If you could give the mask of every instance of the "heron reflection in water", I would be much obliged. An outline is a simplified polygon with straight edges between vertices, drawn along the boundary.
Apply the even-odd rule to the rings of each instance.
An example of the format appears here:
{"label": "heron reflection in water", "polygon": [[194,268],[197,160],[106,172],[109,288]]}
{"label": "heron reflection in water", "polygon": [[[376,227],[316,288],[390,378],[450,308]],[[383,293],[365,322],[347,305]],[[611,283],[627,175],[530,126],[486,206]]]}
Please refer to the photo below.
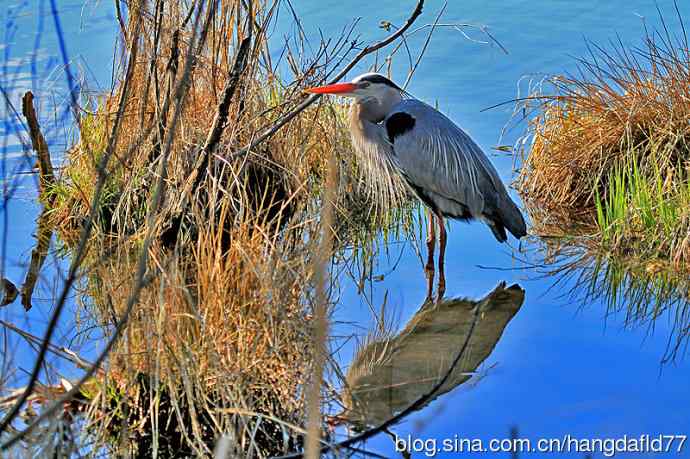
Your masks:
{"label": "heron reflection in water", "polygon": [[[433,389],[450,370],[449,376],[445,382],[421,407],[426,406],[439,396],[449,392],[469,380],[471,376],[492,352],[508,324],[520,309],[524,300],[524,290],[518,285],[507,287],[504,281],[480,300],[458,299],[435,302],[425,302],[400,333],[391,337],[374,339],[360,348],[347,372],[342,398],[345,409],[331,420],[333,424],[347,423],[359,431],[378,425],[405,409]],[[476,316],[477,318],[466,348],[457,366],[451,369],[451,365],[471,330]]]}

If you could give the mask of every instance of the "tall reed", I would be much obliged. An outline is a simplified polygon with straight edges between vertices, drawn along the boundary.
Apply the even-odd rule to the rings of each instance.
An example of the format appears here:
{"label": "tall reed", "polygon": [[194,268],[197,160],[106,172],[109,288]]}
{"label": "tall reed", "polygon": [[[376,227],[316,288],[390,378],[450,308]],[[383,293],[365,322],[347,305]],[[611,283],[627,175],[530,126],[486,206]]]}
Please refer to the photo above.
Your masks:
{"label": "tall reed", "polygon": [[[46,192],[52,203],[47,215],[77,267],[82,311],[89,323],[103,330],[108,344],[88,381],[75,387],[59,386],[54,390],[71,403],[49,405],[49,398],[30,398],[46,406],[30,426],[46,438],[33,449],[38,456],[78,448],[90,453],[158,457],[210,456],[219,437],[230,438],[234,454],[266,457],[300,449],[306,434],[305,389],[310,382],[315,389],[312,439],[321,435],[321,371],[312,371],[316,356],[327,357],[326,327],[332,307],[330,262],[335,252],[350,258],[358,250],[374,250],[378,233],[411,232],[412,200],[384,212],[368,204],[369,193],[359,174],[343,123],[347,107],[331,101],[306,106],[302,89],[325,79],[340,63],[335,57],[354,48],[347,29],[335,42],[323,42],[315,56],[305,55],[303,43],[288,46],[285,61],[275,61],[269,39],[281,1],[222,1],[174,2],[159,0],[129,2],[126,10],[118,10],[122,47],[115,63],[117,77],[111,94],[90,100],[79,122],[79,140],[68,151],[65,164]],[[74,433],[70,444],[55,437],[57,431]],[[329,219],[320,214],[324,203],[329,203]],[[272,132],[259,145],[254,142],[268,131]],[[14,409],[10,399],[0,407]]]}
{"label": "tall reed", "polygon": [[528,136],[531,141],[522,152],[522,164],[516,185],[528,208],[537,232],[543,235],[566,235],[576,228],[598,240],[602,249],[621,254],[633,251],[642,257],[660,257],[668,259],[679,269],[687,269],[690,261],[690,215],[687,204],[690,173],[690,71],[690,52],[680,11],[673,27],[679,32],[671,33],[669,24],[661,17],[662,31],[645,31],[642,47],[629,48],[619,41],[608,49],[590,43],[590,56],[579,60],[579,75],[549,77],[540,88],[520,104],[535,114],[529,123]]}

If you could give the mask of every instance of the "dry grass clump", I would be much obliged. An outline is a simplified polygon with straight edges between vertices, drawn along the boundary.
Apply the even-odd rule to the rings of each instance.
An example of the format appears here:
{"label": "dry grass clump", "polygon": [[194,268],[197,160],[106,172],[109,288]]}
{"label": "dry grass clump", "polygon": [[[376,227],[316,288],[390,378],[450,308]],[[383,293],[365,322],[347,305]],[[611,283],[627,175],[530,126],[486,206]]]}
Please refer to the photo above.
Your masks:
{"label": "dry grass clump", "polygon": [[[236,150],[247,144],[262,126],[271,124],[275,115],[273,107],[279,106],[289,91],[276,80],[265,83],[262,74],[243,80],[242,94],[234,100],[229,110],[227,126],[216,148],[210,166],[214,176],[222,177],[228,186],[227,192],[241,201],[240,188],[255,205],[273,200],[296,202],[305,200],[312,190],[307,184],[320,179],[324,164],[333,142],[349,142],[345,137],[332,133],[335,126],[333,116],[322,109],[314,108],[307,110],[254,152],[238,160],[228,160]],[[142,101],[137,97],[131,97],[127,111],[122,118],[115,164],[109,172],[99,206],[99,227],[106,233],[134,234],[142,226],[149,192],[155,180],[165,138],[154,133],[142,142],[141,134],[153,126],[141,125],[141,116],[147,117],[139,106],[155,107],[156,100]],[[83,117],[80,142],[70,151],[60,184],[53,191],[62,199],[55,207],[56,224],[67,232],[79,229],[78,216],[87,216],[94,191],[93,184],[98,176],[97,165],[106,149],[107,134],[112,127],[118,93],[104,102],[95,114]],[[189,190],[189,176],[202,154],[201,149],[214,118],[218,95],[222,90],[207,66],[199,64],[190,77],[192,81],[184,108],[179,115],[179,128],[171,133],[167,183],[169,201],[165,204],[174,208],[174,198]],[[147,66],[142,63],[135,66],[134,76],[128,80],[134,94],[146,92],[148,84]],[[334,110],[345,111],[345,107],[334,106]],[[160,56],[159,60],[167,60],[168,56]]]}
{"label": "dry grass clump", "polygon": [[580,60],[580,76],[560,76],[547,80],[548,90],[542,89],[528,99],[542,101],[539,113],[530,121],[529,130],[532,140],[516,184],[529,209],[538,233],[553,235],[568,233],[574,225],[586,225],[607,248],[615,252],[638,250],[642,256],[660,255],[678,260],[678,265],[685,265],[690,259],[686,238],[690,229],[689,195],[690,147],[690,51],[680,20],[681,35],[675,37],[665,27],[663,33],[646,33],[643,47],[628,49],[618,42],[608,51],[595,45],[589,60]]}
{"label": "dry grass clump", "polygon": [[[309,241],[280,240],[275,233],[268,234],[256,229],[264,227],[255,221],[226,221],[231,215],[228,204],[223,204],[219,219],[200,234],[188,257],[169,259],[161,246],[150,249],[155,264],[160,263],[161,274],[142,291],[138,306],[130,317],[125,337],[111,353],[108,376],[101,391],[90,395],[91,410],[90,429],[102,435],[123,452],[147,456],[155,449],[168,457],[210,454],[215,442],[221,435],[232,432],[244,451],[255,449],[260,457],[287,451],[300,443],[300,432],[270,419],[274,418],[299,428],[303,421],[303,401],[300,396],[311,358],[307,292],[310,274]],[[88,293],[95,314],[106,328],[124,312],[129,292],[126,287],[134,281],[133,261],[124,249],[116,259],[95,271],[90,277]],[[123,435],[129,436],[130,442],[122,444]],[[234,230],[227,233],[229,223]]]}
{"label": "dry grass clump", "polygon": [[[160,454],[166,457],[210,456],[219,436],[230,435],[238,454],[262,457],[294,451],[302,442],[305,420],[304,393],[314,355],[311,339],[314,304],[313,263],[322,229],[319,217],[328,160],[334,156],[341,165],[336,195],[336,249],[371,244],[372,236],[382,229],[397,229],[411,221],[410,203],[387,214],[372,211],[350,152],[349,136],[343,127],[347,108],[330,101],[309,107],[255,149],[241,150],[302,100],[302,88],[324,78],[329,63],[300,68],[298,56],[287,50],[295,83],[286,86],[275,72],[266,36],[274,23],[276,2],[168,2],[129,2],[129,23],[122,27],[129,54],[113,93],[97,101],[79,122],[80,140],[70,151],[57,182],[47,191],[52,197],[51,219],[63,241],[78,250],[78,237],[93,216],[94,228],[88,240],[85,270],[84,301],[93,321],[110,335],[126,319],[123,335],[109,354],[107,371],[98,373],[82,401],[89,406],[84,434],[94,437],[110,451],[144,457]],[[132,308],[131,297],[141,277],[137,267],[143,247],[146,251],[146,280]],[[164,194],[156,195],[162,179]]]}

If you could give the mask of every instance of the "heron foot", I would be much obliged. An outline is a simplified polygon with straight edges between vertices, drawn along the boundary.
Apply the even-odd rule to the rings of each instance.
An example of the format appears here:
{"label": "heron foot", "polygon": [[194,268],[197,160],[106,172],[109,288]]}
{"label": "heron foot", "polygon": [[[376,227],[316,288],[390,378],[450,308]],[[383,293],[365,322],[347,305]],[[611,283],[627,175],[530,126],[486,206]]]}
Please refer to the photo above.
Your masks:
{"label": "heron foot", "polygon": [[437,297],[437,302],[438,302],[442,301],[445,294],[446,289],[445,276],[443,271],[441,269],[439,276],[438,286]]}

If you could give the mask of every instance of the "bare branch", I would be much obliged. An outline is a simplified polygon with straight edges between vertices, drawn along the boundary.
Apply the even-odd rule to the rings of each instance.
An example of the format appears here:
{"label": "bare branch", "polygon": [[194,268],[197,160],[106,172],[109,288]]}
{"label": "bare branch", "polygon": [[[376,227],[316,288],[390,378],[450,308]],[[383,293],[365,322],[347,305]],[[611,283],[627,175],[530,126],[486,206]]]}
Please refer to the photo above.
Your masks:
{"label": "bare branch", "polygon": [[128,41],[126,28],[125,23],[123,19],[120,2],[122,0],[114,0],[117,20],[123,37],[123,41],[126,43]]}
{"label": "bare branch", "polygon": [[427,36],[421,51],[418,56],[414,64],[410,70],[406,79],[402,87],[406,89],[418,67],[426,51],[431,40],[433,34],[439,22],[447,7],[448,2],[445,2],[439,12],[433,24],[432,24],[430,32]]}
{"label": "bare branch", "polygon": [[[391,43],[401,36],[416,20],[421,15],[424,2],[424,0],[418,0],[417,5],[403,26],[383,40],[366,47],[359,52],[328,84],[335,83],[345,76],[347,72],[366,56],[375,52]],[[248,146],[233,153],[230,158],[238,157],[246,154],[271,137],[289,122],[320,98],[321,94],[315,94],[308,97],[290,112],[281,118],[272,126],[250,143]]]}
{"label": "bare branch", "polygon": [[55,180],[53,168],[47,143],[41,131],[33,103],[34,97],[32,91],[27,91],[22,99],[22,111],[27,121],[31,140],[33,148],[37,153],[40,176],[39,184],[41,193],[45,192],[47,186],[54,184]]}
{"label": "bare branch", "polygon": [[[94,365],[90,362],[81,357],[75,352],[65,347],[59,347],[52,344],[48,343],[48,349],[56,355],[71,362],[78,367],[86,370]],[[23,330],[11,323],[0,319],[0,325],[8,329],[13,331],[22,337],[27,341],[35,345],[42,345],[42,339],[24,330]]]}

